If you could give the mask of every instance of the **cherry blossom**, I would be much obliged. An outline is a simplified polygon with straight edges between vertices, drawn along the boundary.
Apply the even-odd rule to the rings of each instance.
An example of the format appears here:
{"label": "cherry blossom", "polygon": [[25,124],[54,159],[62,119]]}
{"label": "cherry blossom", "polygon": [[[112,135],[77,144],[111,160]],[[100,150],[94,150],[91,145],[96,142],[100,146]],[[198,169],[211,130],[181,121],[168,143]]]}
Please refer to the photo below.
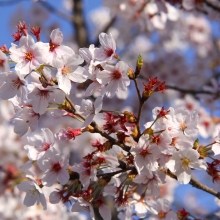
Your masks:
{"label": "cherry blossom", "polygon": [[95,115],[99,113],[101,111],[102,107],[102,97],[98,97],[94,103],[94,105],[90,100],[86,99],[88,100],[83,99],[81,103],[81,106],[76,105],[75,108],[81,113],[86,116],[86,119],[83,124],[82,127],[85,127],[89,125],[92,121]]}
{"label": "cherry blossom", "polygon": [[42,190],[34,179],[29,179],[31,180],[24,181],[17,185],[18,189],[22,191],[26,192],[26,195],[24,199],[24,206],[25,204],[28,208],[29,207],[35,204],[35,203],[40,204],[42,205],[45,210],[47,207],[46,200]]}
{"label": "cherry blossom", "polygon": [[0,50],[0,70],[1,74],[3,72],[9,72],[10,70],[8,61],[8,57]]}
{"label": "cherry blossom", "polygon": [[71,81],[79,83],[85,82],[87,78],[87,77],[84,73],[84,68],[77,66],[82,63],[83,63],[83,59],[78,55],[73,55],[70,57],[66,56],[62,56],[62,58],[61,59],[57,61],[56,66],[58,67],[58,71],[56,76],[58,81],[58,84],[59,88],[63,90],[66,94],[70,94],[71,86]]}
{"label": "cherry blossom", "polygon": [[16,74],[14,73],[8,73],[8,74],[1,77],[2,79],[5,83],[0,87],[0,97],[5,100],[12,98],[17,95],[20,99],[20,102],[23,103],[27,100],[27,89],[25,85],[27,84],[27,82],[22,75],[18,72]]}
{"label": "cherry blossom", "polygon": [[168,167],[171,171],[176,172],[176,173],[178,180],[181,184],[185,184],[189,183],[191,176],[191,168],[197,169],[206,170],[207,166],[206,162],[202,160],[199,160],[199,154],[196,150],[192,149],[187,149],[189,150],[181,150],[173,154],[173,159],[170,160],[167,164]]}
{"label": "cherry blossom", "polygon": [[45,59],[46,51],[48,47],[47,44],[42,44],[44,43],[40,42],[35,43],[33,38],[29,35],[25,36],[22,36],[20,40],[19,41],[19,45],[12,44],[12,47],[9,49],[11,53],[10,57],[13,61],[17,63],[16,65],[16,69],[20,70],[23,75],[29,74],[31,71],[37,68],[41,65],[45,63]]}
{"label": "cherry blossom", "polygon": [[49,152],[48,150],[47,157],[48,158],[44,158],[39,164],[40,169],[45,172],[43,176],[42,177],[42,183],[47,186],[51,186],[57,181],[62,184],[66,184],[69,179],[69,175],[67,169],[69,165],[68,160],[65,156],[65,158],[55,152]]}
{"label": "cherry blossom", "polygon": [[56,88],[57,87],[49,86],[46,88],[39,84],[33,84],[35,85],[33,89],[28,95],[28,97],[31,101],[33,108],[33,109],[36,113],[43,114],[45,113],[48,106],[50,102],[55,104],[61,104],[64,99],[64,93]]}
{"label": "cherry blossom", "polygon": [[100,48],[96,48],[94,51],[94,59],[95,59],[99,61],[107,61],[111,60],[114,56],[115,55],[116,45],[115,41],[111,35],[107,35],[106,33],[101,33],[99,36],[99,41],[102,47]]}
{"label": "cherry blossom", "polygon": [[27,153],[28,158],[31,160],[38,160],[46,156],[49,151],[56,152],[58,153],[54,147],[53,148],[54,142],[54,136],[52,132],[47,128],[43,128],[39,131],[36,131],[27,137],[28,141],[30,145],[25,145],[24,148]]}
{"label": "cherry blossom", "polygon": [[105,69],[97,74],[97,81],[101,84],[108,84],[106,87],[106,94],[108,98],[112,98],[116,93],[120,93],[120,91],[127,91],[127,86],[131,85],[130,84],[130,81],[127,75],[128,71],[129,71],[129,67],[125,62],[121,61],[119,61],[116,65],[115,67],[108,65],[105,66]]}
{"label": "cherry blossom", "polygon": [[63,41],[63,35],[59,28],[54,30],[53,30],[50,36],[50,39],[48,51],[46,54],[47,54],[47,61],[50,65],[55,66],[57,65],[57,61],[58,61],[58,63],[61,58],[62,57],[68,56],[69,57],[75,54],[73,50],[69,47],[64,45],[61,45]]}

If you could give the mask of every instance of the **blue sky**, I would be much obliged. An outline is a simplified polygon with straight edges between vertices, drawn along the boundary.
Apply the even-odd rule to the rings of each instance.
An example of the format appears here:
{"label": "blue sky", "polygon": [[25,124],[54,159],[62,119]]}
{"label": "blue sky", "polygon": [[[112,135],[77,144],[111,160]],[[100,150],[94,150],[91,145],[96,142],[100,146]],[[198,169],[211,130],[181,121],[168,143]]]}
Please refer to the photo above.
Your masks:
{"label": "blue sky", "polygon": [[[34,3],[29,0],[14,0],[20,3],[18,3],[4,6],[5,5],[1,3],[3,2],[9,2],[6,0],[0,0],[0,26],[1,30],[0,39],[0,45],[6,44],[9,48],[13,39],[11,35],[15,30],[14,25],[11,25],[12,22],[14,24],[19,22],[23,17],[24,19],[28,25],[28,23],[29,18],[28,13],[30,9],[33,5],[37,5],[39,3]],[[61,30],[63,31],[64,35],[70,33],[72,33],[73,29],[71,23],[62,19],[55,15],[52,15],[50,19],[45,21],[45,23],[49,23],[51,21],[55,21],[59,22]],[[84,0],[85,17],[86,16],[87,16],[90,11],[100,6],[102,2],[102,0]],[[61,0],[45,0],[53,6],[68,13],[64,8],[63,5],[63,1]],[[21,12],[22,9],[22,14]]]}

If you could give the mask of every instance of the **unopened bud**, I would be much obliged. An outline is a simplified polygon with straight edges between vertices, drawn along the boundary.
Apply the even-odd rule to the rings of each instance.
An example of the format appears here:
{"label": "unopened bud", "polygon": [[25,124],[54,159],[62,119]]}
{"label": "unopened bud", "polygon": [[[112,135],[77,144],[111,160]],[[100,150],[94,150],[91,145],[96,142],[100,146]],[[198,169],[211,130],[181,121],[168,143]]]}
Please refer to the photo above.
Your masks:
{"label": "unopened bud", "polygon": [[142,55],[139,55],[136,63],[135,76],[136,78],[140,73],[140,72],[143,66],[143,60]]}
{"label": "unopened bud", "polygon": [[198,138],[197,138],[194,143],[193,145],[193,149],[197,149],[199,146],[199,142]]}
{"label": "unopened bud", "polygon": [[129,68],[129,70],[127,74],[127,75],[129,78],[130,79],[134,79],[135,77],[135,76],[134,72],[132,68]]}
{"label": "unopened bud", "polygon": [[154,132],[155,131],[151,128],[147,128],[146,130],[145,128],[144,135],[148,134],[149,136],[153,136]]}
{"label": "unopened bud", "polygon": [[132,134],[131,135],[134,139],[138,137],[138,130],[136,126],[135,126],[132,131]]}

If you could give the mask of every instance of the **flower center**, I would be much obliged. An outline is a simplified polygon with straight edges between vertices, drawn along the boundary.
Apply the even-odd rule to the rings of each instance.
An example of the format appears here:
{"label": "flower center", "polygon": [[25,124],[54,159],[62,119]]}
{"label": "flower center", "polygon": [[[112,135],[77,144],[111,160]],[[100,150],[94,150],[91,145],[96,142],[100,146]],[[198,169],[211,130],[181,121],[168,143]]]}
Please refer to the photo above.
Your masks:
{"label": "flower center", "polygon": [[59,172],[60,171],[62,167],[61,167],[60,163],[56,163],[54,164],[53,165],[52,170],[56,172]]}
{"label": "flower center", "polygon": [[121,77],[121,73],[120,72],[116,70],[117,71],[112,72],[112,74],[111,74],[113,79],[120,79]]}
{"label": "flower center", "polygon": [[63,75],[67,75],[71,70],[71,68],[69,67],[64,66],[62,69],[62,73]]}
{"label": "flower center", "polygon": [[31,61],[34,57],[34,54],[31,52],[26,52],[25,55],[24,59],[27,61]]}
{"label": "flower center", "polygon": [[17,80],[13,80],[13,82],[12,80],[13,86],[15,89],[20,89],[18,88],[22,85],[24,85],[20,79],[18,77]]}
{"label": "flower center", "polygon": [[187,158],[186,157],[181,159],[182,163],[182,167],[186,169],[188,169],[191,161]]}
{"label": "flower center", "polygon": [[53,52],[56,48],[60,46],[61,45],[57,44],[54,43],[50,40],[49,44],[50,48],[50,52]]}
{"label": "flower center", "polygon": [[48,100],[50,96],[49,95],[49,91],[43,90],[38,90],[40,91],[36,94],[42,98],[43,98]]}
{"label": "flower center", "polygon": [[113,49],[109,48],[105,48],[104,50],[107,56],[109,57],[114,53]]}
{"label": "flower center", "polygon": [[46,143],[45,143],[42,148],[43,148],[44,151],[46,151],[50,148],[50,144]]}
{"label": "flower center", "polygon": [[5,60],[0,59],[0,67],[4,67],[4,64]]}
{"label": "flower center", "polygon": [[147,148],[143,149],[142,149],[140,153],[140,156],[141,154],[144,158],[145,157],[149,154],[150,154]]}
{"label": "flower center", "polygon": [[158,217],[162,219],[163,218],[165,218],[166,214],[165,212],[161,211],[158,213]]}

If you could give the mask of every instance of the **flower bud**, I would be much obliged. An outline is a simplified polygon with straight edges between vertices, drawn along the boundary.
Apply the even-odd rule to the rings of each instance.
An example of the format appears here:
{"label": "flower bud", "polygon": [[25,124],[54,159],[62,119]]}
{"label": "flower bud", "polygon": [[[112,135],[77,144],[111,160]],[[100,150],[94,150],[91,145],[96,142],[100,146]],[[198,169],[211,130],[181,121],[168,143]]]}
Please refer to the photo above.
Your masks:
{"label": "flower bud", "polygon": [[141,70],[143,66],[143,60],[142,55],[139,55],[136,63],[135,75],[136,79],[140,73]]}

